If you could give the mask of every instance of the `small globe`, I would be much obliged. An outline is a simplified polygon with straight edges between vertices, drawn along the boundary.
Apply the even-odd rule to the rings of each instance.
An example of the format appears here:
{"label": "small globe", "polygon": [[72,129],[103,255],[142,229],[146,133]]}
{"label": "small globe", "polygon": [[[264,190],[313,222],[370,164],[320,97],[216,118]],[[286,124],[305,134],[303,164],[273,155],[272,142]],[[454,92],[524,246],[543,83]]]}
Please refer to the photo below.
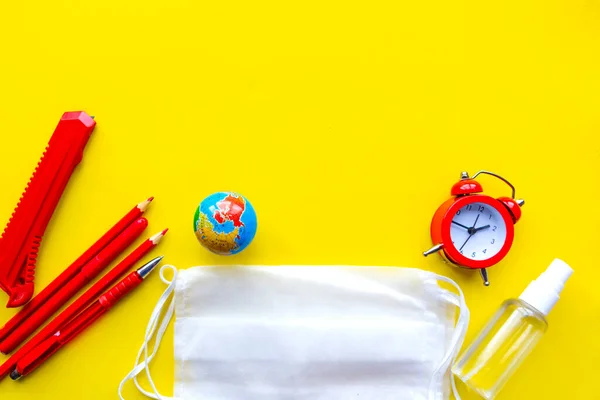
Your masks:
{"label": "small globe", "polygon": [[205,198],[200,204],[196,211],[194,218],[194,228],[197,238],[204,247],[214,253],[222,255],[231,255],[239,253],[251,243],[255,236],[257,229],[257,219],[255,211],[250,202],[242,195],[230,192],[217,192]]}

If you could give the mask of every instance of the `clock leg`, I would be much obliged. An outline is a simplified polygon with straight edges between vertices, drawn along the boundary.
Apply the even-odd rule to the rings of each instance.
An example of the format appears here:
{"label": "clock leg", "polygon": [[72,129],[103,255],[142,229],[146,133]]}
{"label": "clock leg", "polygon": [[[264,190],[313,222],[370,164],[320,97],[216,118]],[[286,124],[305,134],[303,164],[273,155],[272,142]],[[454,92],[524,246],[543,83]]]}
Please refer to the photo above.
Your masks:
{"label": "clock leg", "polygon": [[439,244],[424,252],[423,255],[426,257],[431,254],[435,253],[439,251],[443,248],[443,244]]}
{"label": "clock leg", "polygon": [[483,282],[485,286],[489,286],[490,284],[488,278],[487,270],[485,268],[481,268],[483,269],[480,269],[480,273],[483,280]]}

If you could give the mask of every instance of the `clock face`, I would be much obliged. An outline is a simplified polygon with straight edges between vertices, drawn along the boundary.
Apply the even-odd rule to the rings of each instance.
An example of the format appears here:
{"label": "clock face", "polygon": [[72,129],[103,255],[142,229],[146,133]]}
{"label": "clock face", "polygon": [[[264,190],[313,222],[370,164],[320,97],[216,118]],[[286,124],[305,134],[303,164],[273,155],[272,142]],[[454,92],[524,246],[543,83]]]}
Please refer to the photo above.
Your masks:
{"label": "clock face", "polygon": [[507,238],[507,229],[503,218],[499,211],[487,204],[476,202],[469,204],[458,210],[452,219],[450,234],[452,242],[458,251],[465,257],[472,260],[486,260],[494,256],[500,252]]}

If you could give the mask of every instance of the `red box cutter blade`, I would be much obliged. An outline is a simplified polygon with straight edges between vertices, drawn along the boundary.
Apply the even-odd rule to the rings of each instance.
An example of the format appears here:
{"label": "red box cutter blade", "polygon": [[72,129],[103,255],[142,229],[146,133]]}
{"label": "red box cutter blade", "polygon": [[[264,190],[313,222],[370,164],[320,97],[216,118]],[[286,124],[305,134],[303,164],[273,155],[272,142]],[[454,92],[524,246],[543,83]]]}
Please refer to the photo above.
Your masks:
{"label": "red box cutter blade", "polygon": [[48,223],[75,168],[83,158],[83,151],[96,124],[94,120],[84,112],[65,112],[62,117],[50,140],[48,145],[0,239],[0,286],[10,297],[7,307],[19,307],[31,300],[34,290],[33,282],[38,250]]}

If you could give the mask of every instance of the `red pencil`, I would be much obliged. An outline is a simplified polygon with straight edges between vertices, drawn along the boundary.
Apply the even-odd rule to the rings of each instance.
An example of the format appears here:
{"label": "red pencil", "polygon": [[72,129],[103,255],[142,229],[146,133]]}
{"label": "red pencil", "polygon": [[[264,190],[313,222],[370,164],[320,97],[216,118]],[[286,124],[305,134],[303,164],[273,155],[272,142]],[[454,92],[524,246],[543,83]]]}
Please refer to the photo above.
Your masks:
{"label": "red pencil", "polygon": [[154,198],[152,197],[147,200],[140,203],[131,210],[84,253],[27,304],[10,320],[4,326],[0,331],[0,343],[17,327],[19,326],[35,312],[41,305],[45,303],[61,288],[75,276],[86,264],[119,235],[130,225],[142,215]]}
{"label": "red pencil", "polygon": [[138,262],[151,250],[158,244],[168,230],[164,230],[144,242],[82,295],[39,332],[35,335],[7,360],[0,367],[0,379],[6,377],[9,373],[13,371],[18,361],[21,359],[34,348],[53,334],[87,307],[122,276],[134,265]]}
{"label": "red pencil", "polygon": [[127,228],[113,241],[101,251],[81,269],[79,273],[77,274],[34,312],[30,317],[12,331],[0,344],[0,352],[7,354],[11,352],[21,344],[24,340],[41,326],[59,309],[66,304],[76,293],[82,289],[116,258],[123,251],[140,236],[148,225],[148,221],[144,218],[140,218],[134,222]]}
{"label": "red pencil", "polygon": [[10,375],[11,379],[16,380],[28,375],[40,366],[55,353],[67,344],[107,312],[123,298],[141,284],[144,280],[160,262],[163,256],[154,259],[137,270],[132,272],[114,287],[104,294],[89,307],[66,324],[59,330],[23,357],[17,364],[14,371]]}

